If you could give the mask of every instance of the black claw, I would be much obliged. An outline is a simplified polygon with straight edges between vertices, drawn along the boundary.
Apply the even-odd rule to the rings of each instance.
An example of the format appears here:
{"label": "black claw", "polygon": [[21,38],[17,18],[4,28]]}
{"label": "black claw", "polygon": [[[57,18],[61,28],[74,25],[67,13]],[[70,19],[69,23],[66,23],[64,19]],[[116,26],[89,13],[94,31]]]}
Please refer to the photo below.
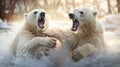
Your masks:
{"label": "black claw", "polygon": [[45,51],[49,51],[49,49],[45,49]]}
{"label": "black claw", "polygon": [[47,56],[50,54],[45,52],[44,55]]}
{"label": "black claw", "polygon": [[56,42],[56,40],[54,39],[50,39],[54,42]]}
{"label": "black claw", "polygon": [[72,54],[72,58],[74,61],[78,61],[84,57],[78,52],[73,52]]}

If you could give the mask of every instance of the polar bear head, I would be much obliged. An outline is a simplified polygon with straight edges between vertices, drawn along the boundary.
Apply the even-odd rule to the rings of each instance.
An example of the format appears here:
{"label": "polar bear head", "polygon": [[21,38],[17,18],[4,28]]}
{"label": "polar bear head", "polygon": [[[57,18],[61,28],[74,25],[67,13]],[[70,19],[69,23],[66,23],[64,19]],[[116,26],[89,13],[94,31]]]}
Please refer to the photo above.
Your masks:
{"label": "polar bear head", "polygon": [[44,22],[46,21],[45,17],[46,13],[45,10],[39,9],[35,9],[29,12],[24,14],[25,18],[25,21],[28,25],[36,27],[37,29],[40,28],[38,29],[43,29],[43,28],[47,26],[44,26],[48,24]]}
{"label": "polar bear head", "polygon": [[97,13],[96,11],[93,11],[87,8],[79,8],[72,11],[74,12],[70,13],[69,14],[70,20],[71,18],[73,22],[72,29],[70,30],[75,31],[79,28],[84,24],[92,23],[95,22]]}

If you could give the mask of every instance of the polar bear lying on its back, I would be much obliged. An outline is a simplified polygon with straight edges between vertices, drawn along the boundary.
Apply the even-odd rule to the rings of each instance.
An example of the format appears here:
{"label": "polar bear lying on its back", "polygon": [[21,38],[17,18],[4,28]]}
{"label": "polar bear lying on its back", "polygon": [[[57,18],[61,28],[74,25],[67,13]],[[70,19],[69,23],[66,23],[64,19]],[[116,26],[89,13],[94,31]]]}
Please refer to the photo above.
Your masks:
{"label": "polar bear lying on its back", "polygon": [[97,22],[96,18],[97,12],[91,10],[87,8],[78,8],[80,9],[76,9],[72,12],[74,13],[69,13],[70,20],[71,18],[73,22],[72,29],[70,30],[75,31],[77,32],[73,35],[77,37],[75,38],[76,37],[69,39],[71,43],[72,41],[72,45],[76,45],[76,48],[71,47],[70,49],[74,49],[72,51],[71,57],[72,56],[73,59],[77,61],[84,57],[88,56],[94,53],[100,49],[104,47],[104,39],[103,35],[104,31],[103,28],[99,22]]}
{"label": "polar bear lying on its back", "polygon": [[25,14],[25,23],[24,25],[17,35],[15,39],[11,45],[10,48],[11,52],[15,55],[17,55],[22,52],[26,52],[26,51],[28,52],[35,57],[39,57],[42,55],[38,52],[45,51],[49,51],[47,50],[43,50],[43,48],[47,49],[48,48],[54,48],[56,44],[56,40],[55,39],[50,37],[46,37],[46,35],[42,32],[47,29],[48,25],[48,24],[45,19],[46,12],[43,10],[39,9],[35,9]]}

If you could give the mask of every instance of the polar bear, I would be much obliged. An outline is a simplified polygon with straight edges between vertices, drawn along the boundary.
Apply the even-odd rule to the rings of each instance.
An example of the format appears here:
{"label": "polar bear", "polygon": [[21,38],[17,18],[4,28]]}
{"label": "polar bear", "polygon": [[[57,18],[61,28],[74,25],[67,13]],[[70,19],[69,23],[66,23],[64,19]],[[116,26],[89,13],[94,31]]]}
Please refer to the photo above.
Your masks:
{"label": "polar bear", "polygon": [[12,54],[16,56],[17,55],[19,55],[19,53],[26,52],[30,53],[33,57],[39,58],[42,54],[41,53],[45,52],[44,55],[47,55],[47,52],[49,48],[54,48],[56,45],[56,39],[51,37],[47,37],[46,34],[43,33],[43,31],[45,31],[48,27],[48,22],[46,20],[46,12],[44,10],[40,9],[35,9],[27,13],[25,13],[24,17],[25,15],[25,22],[22,28],[18,33],[16,37],[10,46],[10,51],[11,49]]}
{"label": "polar bear", "polygon": [[72,24],[72,29],[71,29],[74,33],[74,37],[70,38],[69,39],[70,43],[71,42],[73,43],[70,45],[74,46],[76,47],[70,47],[71,50],[72,48],[71,52],[71,56],[73,60],[77,61],[84,57],[89,56],[97,51],[101,50],[104,46],[104,35],[103,37],[104,30],[101,24],[96,20],[97,12],[95,11],[93,11],[87,8],[77,8],[79,9],[75,9],[72,13],[69,13],[69,18],[72,19],[73,23]]}

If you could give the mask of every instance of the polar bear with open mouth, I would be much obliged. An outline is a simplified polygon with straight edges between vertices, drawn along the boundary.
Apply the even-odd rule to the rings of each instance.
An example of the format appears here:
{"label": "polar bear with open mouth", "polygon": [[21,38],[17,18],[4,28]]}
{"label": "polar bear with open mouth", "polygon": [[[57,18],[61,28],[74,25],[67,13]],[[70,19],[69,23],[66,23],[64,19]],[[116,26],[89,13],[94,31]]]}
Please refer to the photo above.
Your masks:
{"label": "polar bear with open mouth", "polygon": [[48,28],[48,22],[46,20],[47,16],[46,18],[46,12],[44,10],[40,9],[35,9],[27,13],[25,13],[24,17],[25,15],[25,23],[21,30],[19,31],[16,37],[10,47],[10,49],[13,54],[14,56],[15,54],[15,56],[19,54],[19,53],[26,52],[30,53],[33,57],[40,58],[41,54],[42,55],[41,53],[44,53],[44,55],[47,55],[48,49],[51,49],[55,47],[56,45],[56,39],[51,37],[47,37],[45,36],[47,35],[42,32]]}
{"label": "polar bear with open mouth", "polygon": [[104,30],[101,24],[97,21],[96,16],[97,16],[97,12],[95,11],[93,11],[87,8],[77,8],[79,9],[75,9],[72,13],[69,13],[70,20],[71,18],[73,22],[72,29],[70,29],[74,32],[76,32],[75,35],[76,37],[70,39],[75,40],[71,42],[73,42],[72,45],[76,45],[76,47],[74,48],[71,47],[70,49],[73,49],[71,55],[71,56],[73,59],[73,60],[77,61],[84,57],[88,56],[103,48],[104,46],[104,38],[103,36]]}

